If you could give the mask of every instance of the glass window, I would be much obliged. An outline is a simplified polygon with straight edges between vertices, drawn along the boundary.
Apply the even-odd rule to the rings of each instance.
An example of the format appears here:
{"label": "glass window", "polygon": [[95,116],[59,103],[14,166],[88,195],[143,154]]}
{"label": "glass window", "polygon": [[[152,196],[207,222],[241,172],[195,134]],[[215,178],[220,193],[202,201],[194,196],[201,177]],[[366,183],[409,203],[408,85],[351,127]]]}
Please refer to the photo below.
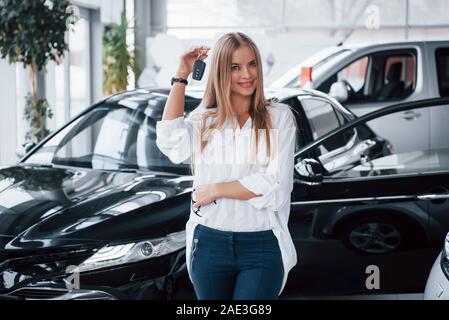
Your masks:
{"label": "glass window", "polygon": [[[341,115],[337,115],[338,113],[330,103],[319,99],[312,99],[302,99],[301,102],[311,130],[313,141],[320,138],[328,133],[344,124],[343,119],[344,119]],[[320,154],[324,154],[345,146],[351,138],[351,136],[347,134],[339,134],[322,145],[320,147]]]}
{"label": "glass window", "polygon": [[317,99],[304,99],[300,102],[302,102],[303,108],[310,124],[314,140],[319,138],[333,130],[337,128],[341,125],[340,121],[335,112],[331,104],[325,101]]}
{"label": "glass window", "polygon": [[373,0],[366,2],[352,0],[346,1],[314,0],[303,1],[291,0],[286,0],[286,24],[291,28],[309,28],[318,26],[331,28],[340,25],[352,28],[359,27],[365,28],[368,13],[367,9],[371,6],[377,7],[381,14],[380,22],[382,27],[386,26],[403,24],[406,10],[405,1]]}
{"label": "glass window", "polygon": [[406,98],[414,91],[416,82],[416,54],[414,50],[408,51],[394,51],[378,52],[374,54],[360,58],[351,63],[333,75],[328,78],[317,89],[328,94],[332,85],[337,81],[345,83],[348,93],[347,103],[354,103],[375,102],[400,100]]}
{"label": "glass window", "polygon": [[[373,133],[372,137],[358,135],[351,147],[338,155],[323,160],[319,158],[328,172],[328,177],[336,179],[392,175],[415,174],[443,171],[449,171],[449,127],[445,124],[449,119],[449,105],[441,106],[417,108],[389,114],[367,122],[362,125]],[[369,129],[374,122],[389,123],[395,120],[397,133],[401,133],[401,124],[396,120],[401,117],[407,117],[407,122],[425,113],[433,115],[432,130],[427,126],[418,127],[413,134],[398,135],[393,143],[386,137],[381,129],[375,132]],[[308,154],[315,154],[323,146],[318,146]],[[422,134],[426,137],[425,146],[419,138]],[[358,133],[362,131],[360,125],[355,128]]]}
{"label": "glass window", "polygon": [[76,116],[92,103],[91,90],[91,47],[90,43],[91,15],[89,10],[84,8],[80,8],[80,18],[71,30],[67,34],[69,49],[70,50],[64,57],[60,64],[55,67],[55,102],[56,126],[60,127]]}
{"label": "glass window", "polygon": [[[342,59],[350,54],[353,50],[345,49],[330,53],[325,49],[325,50],[318,52],[302,62],[304,66],[313,66],[313,73],[323,67],[328,66],[333,64],[336,59]],[[292,78],[284,87],[295,88],[300,87],[300,74],[301,70],[299,69],[293,69],[271,84],[275,87],[283,87],[286,80]],[[320,88],[321,91],[325,92],[329,92],[330,85],[325,88]],[[292,75],[292,71],[294,71],[294,75]],[[336,81],[333,81],[331,84]]]}
{"label": "glass window", "polygon": [[73,31],[70,31],[69,36],[69,42],[70,54],[69,58],[70,94],[70,118],[72,118],[85,109],[90,103],[90,85],[89,81],[90,77],[90,71],[89,66],[90,58],[89,54],[90,45],[89,47],[90,39],[89,20],[82,17],[76,24]]}
{"label": "glass window", "polygon": [[217,0],[213,1],[205,0],[193,0],[189,1],[181,0],[167,0],[167,33],[170,35],[175,35],[180,38],[211,38],[217,33],[228,33],[230,28],[237,29],[242,28],[247,31],[253,32],[264,33],[265,29],[273,29],[281,24],[282,14],[282,7],[277,3],[270,0]]}
{"label": "glass window", "polygon": [[[26,160],[26,163],[37,164],[52,164],[97,169],[116,170],[120,169],[165,170],[180,173],[189,173],[189,164],[174,164],[164,155],[160,151],[156,144],[156,121],[162,117],[162,112],[166,99],[156,95],[149,98],[127,98],[116,103],[105,103],[93,109],[84,115],[78,118],[47,142]],[[198,106],[199,100],[187,99],[186,111],[190,111],[193,105]]]}
{"label": "glass window", "polygon": [[449,48],[441,48],[436,50],[437,71],[438,73],[438,81],[440,96],[445,97],[449,97]]}
{"label": "glass window", "polygon": [[346,84],[348,91],[348,102],[355,101],[363,100],[367,98],[364,93],[365,84],[367,77],[367,71],[369,60],[370,59],[366,56],[351,63],[331,77],[319,86],[318,90],[319,90],[328,94],[333,83],[338,82],[343,82]]}
{"label": "glass window", "polygon": [[297,135],[296,142],[295,151],[297,151],[308,143],[314,139],[310,136],[309,127],[306,116],[305,116],[299,99],[297,98],[292,98],[282,102],[290,106],[292,110],[296,120],[297,128]]}
{"label": "glass window", "polygon": [[416,64],[414,56],[406,54],[402,55],[394,55],[388,56],[385,60],[381,85],[375,94],[375,99],[379,101],[387,100],[402,99],[410,95],[413,91],[415,86],[416,68]]}
{"label": "glass window", "polygon": [[337,78],[338,81],[345,81],[349,83],[353,90],[357,92],[364,86],[365,82],[368,63],[368,57],[364,57],[352,63],[338,73]]}
{"label": "glass window", "polygon": [[67,81],[66,80],[66,66],[64,65],[68,62],[64,61],[55,67],[55,103],[56,127],[59,128],[66,124],[69,118],[68,111],[68,94],[66,86]]}

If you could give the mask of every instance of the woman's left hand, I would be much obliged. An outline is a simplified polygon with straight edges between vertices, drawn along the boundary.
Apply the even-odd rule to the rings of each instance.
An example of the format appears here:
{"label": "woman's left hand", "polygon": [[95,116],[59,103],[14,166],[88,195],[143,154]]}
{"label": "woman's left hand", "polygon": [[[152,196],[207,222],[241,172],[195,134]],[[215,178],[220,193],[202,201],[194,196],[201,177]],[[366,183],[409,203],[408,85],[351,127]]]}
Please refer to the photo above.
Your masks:
{"label": "woman's left hand", "polygon": [[207,205],[213,202],[217,199],[216,189],[216,185],[214,184],[211,184],[207,185],[197,186],[194,190],[194,197],[195,201],[194,206],[196,208]]}

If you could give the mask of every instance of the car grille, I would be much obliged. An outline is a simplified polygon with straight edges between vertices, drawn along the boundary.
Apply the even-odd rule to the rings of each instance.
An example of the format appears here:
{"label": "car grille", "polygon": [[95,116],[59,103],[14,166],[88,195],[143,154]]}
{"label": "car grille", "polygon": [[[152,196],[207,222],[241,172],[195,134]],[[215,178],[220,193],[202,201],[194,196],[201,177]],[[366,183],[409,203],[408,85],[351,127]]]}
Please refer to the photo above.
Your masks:
{"label": "car grille", "polygon": [[76,247],[72,246],[48,250],[40,250],[14,251],[2,250],[0,253],[0,294],[7,293],[17,287],[23,287],[38,281],[43,281],[51,279],[58,279],[66,276],[68,266],[77,266],[93,254],[97,250],[98,246],[91,247],[84,245]]}
{"label": "car grille", "polygon": [[99,290],[71,290],[63,288],[49,287],[26,287],[15,290],[7,296],[15,299],[36,300],[117,300],[117,297],[107,292]]}
{"label": "car grille", "polygon": [[40,300],[45,299],[51,299],[59,297],[67,293],[70,290],[62,289],[43,289],[35,288],[37,289],[29,288],[22,288],[24,289],[19,289],[13,292],[13,296],[21,298],[32,299]]}
{"label": "car grille", "polygon": [[78,259],[83,257],[87,257],[86,258],[92,254],[92,250],[83,249],[77,250],[67,252],[44,254],[38,254],[34,255],[11,258],[7,258],[0,263],[0,270],[6,270],[4,269],[14,268],[32,265],[58,261],[69,261],[74,259]]}
{"label": "car grille", "polygon": [[19,267],[58,261],[66,261],[76,259],[85,258],[93,254],[93,252],[97,246],[81,246],[77,247],[70,247],[47,250],[0,250],[0,271],[11,268]]}

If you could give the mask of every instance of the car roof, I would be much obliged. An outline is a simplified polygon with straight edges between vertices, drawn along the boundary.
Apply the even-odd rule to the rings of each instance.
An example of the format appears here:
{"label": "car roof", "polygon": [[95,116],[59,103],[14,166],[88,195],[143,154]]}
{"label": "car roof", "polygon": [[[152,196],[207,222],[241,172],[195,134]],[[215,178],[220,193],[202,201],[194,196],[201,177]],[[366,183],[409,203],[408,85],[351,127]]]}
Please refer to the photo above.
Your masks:
{"label": "car roof", "polygon": [[[266,99],[273,99],[282,100],[287,99],[291,97],[302,95],[312,95],[321,97],[329,99],[329,96],[319,91],[314,90],[310,89],[292,88],[265,88],[264,90]],[[121,92],[106,98],[106,102],[116,103],[120,101],[128,99],[145,98],[146,95],[148,98],[152,95],[159,95],[167,97],[170,92],[170,88],[141,88],[139,89]],[[202,99],[204,95],[205,91],[205,87],[189,87],[186,91],[186,96],[198,99]]]}
{"label": "car roof", "polygon": [[149,99],[153,95],[157,95],[168,96],[170,89],[168,88],[141,88],[139,89],[123,91],[108,97],[103,101],[111,103],[117,103],[121,101],[127,100],[144,99]]}
{"label": "car roof", "polygon": [[[351,118],[356,118],[355,114],[340,104],[333,98],[323,92],[311,89],[291,88],[264,88],[265,96],[268,100],[273,99],[279,101],[283,101],[287,99],[299,96],[309,96],[318,97],[330,101],[342,112]],[[144,88],[121,92],[107,98],[104,101],[111,103],[115,103],[130,106],[138,104],[153,98],[156,96],[160,96],[164,98],[167,98],[170,92],[170,88],[156,88]],[[204,97],[205,87],[189,87],[186,91],[186,99],[196,99],[200,100]]]}
{"label": "car roof", "polygon": [[[376,41],[344,44],[340,44],[333,46],[328,46],[313,54],[307,58],[290,68],[277,78],[272,81],[269,85],[270,87],[277,88],[283,87],[299,76],[301,71],[301,67],[314,67],[328,57],[345,52],[352,54],[360,50],[365,50],[389,48],[390,49],[395,46],[402,47],[406,45],[415,46],[423,46],[424,44],[449,45],[449,41],[442,39],[440,40],[403,40],[387,42],[383,41]],[[331,63],[339,63],[339,61],[347,55],[344,55]]]}
{"label": "car roof", "polygon": [[401,45],[408,44],[412,45],[425,44],[439,44],[437,43],[445,44],[449,44],[449,41],[444,39],[438,40],[423,40],[425,39],[420,40],[414,39],[416,40],[401,40],[388,42],[382,41],[372,41],[362,42],[354,44],[346,44],[338,45],[337,47],[349,49],[355,49],[362,48],[380,46],[378,47],[387,46]]}

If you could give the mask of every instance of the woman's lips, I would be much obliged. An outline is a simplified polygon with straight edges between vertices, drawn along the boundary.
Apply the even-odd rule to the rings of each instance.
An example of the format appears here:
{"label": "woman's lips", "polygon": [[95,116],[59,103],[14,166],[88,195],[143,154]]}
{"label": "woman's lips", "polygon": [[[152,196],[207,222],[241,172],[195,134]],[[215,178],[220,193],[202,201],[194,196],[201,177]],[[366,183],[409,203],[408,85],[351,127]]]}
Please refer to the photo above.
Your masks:
{"label": "woman's lips", "polygon": [[249,88],[253,87],[254,83],[254,81],[244,81],[246,82],[241,82],[237,83],[242,87],[245,88]]}

